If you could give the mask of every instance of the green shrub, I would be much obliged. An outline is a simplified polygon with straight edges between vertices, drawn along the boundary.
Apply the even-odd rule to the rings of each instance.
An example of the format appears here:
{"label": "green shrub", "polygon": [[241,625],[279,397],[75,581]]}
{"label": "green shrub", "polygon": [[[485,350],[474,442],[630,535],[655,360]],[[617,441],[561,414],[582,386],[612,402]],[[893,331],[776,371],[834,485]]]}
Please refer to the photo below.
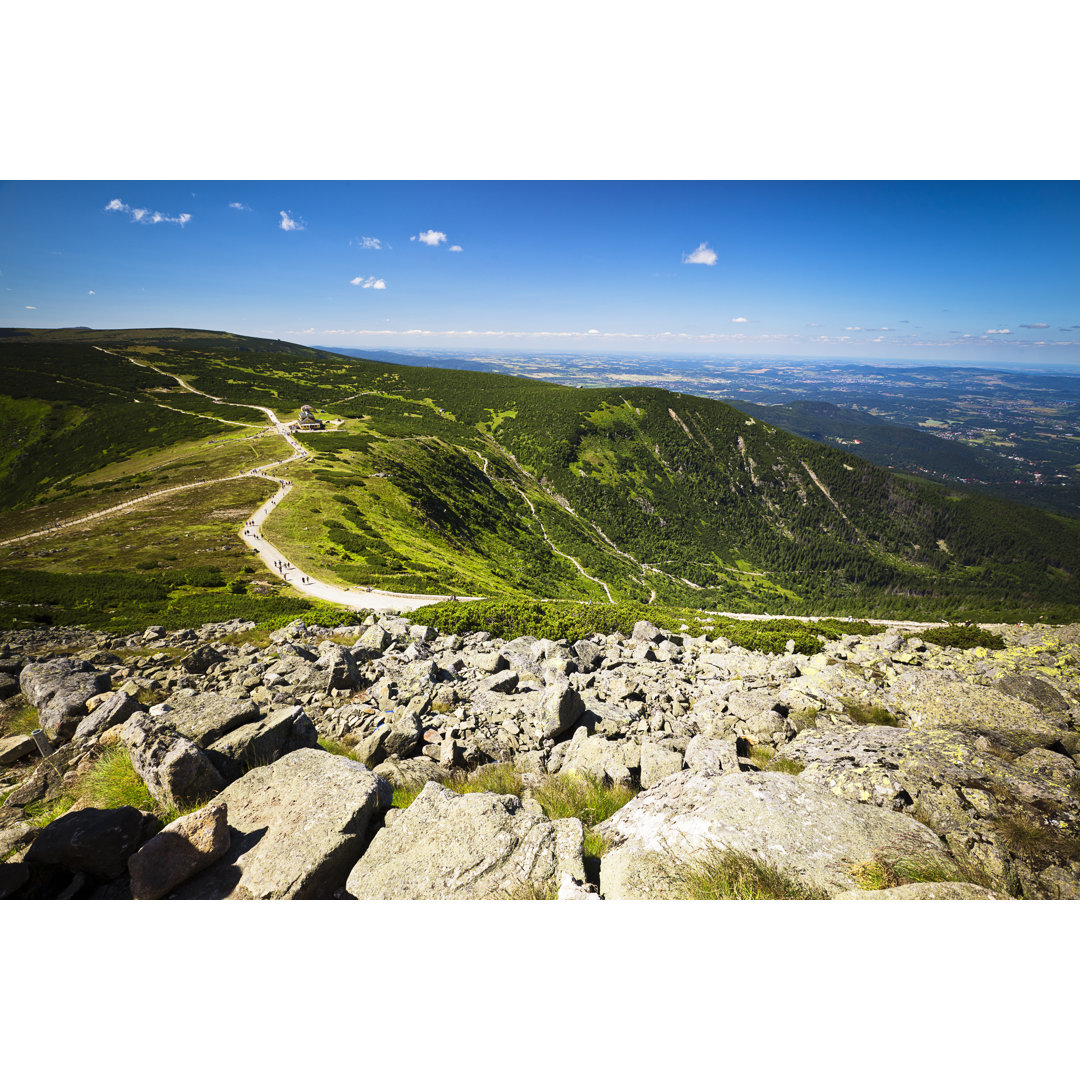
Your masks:
{"label": "green shrub", "polygon": [[994,650],[1005,648],[1005,643],[1003,637],[980,627],[954,624],[943,627],[933,628],[922,632],[918,635],[923,641],[943,647],[966,649],[981,647]]}

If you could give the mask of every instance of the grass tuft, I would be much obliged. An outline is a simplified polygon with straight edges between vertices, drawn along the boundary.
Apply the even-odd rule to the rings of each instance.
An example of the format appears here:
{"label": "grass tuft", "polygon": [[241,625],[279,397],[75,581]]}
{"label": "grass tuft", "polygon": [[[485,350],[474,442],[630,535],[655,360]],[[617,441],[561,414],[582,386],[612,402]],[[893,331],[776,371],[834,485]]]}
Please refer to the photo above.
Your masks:
{"label": "grass tuft", "polygon": [[899,719],[883,707],[879,705],[872,705],[849,698],[842,698],[841,703],[847,716],[855,723],[861,725],[897,727],[901,726]]}
{"label": "grass tuft", "polygon": [[674,878],[682,898],[697,900],[816,900],[829,898],[825,891],[803,884],[768,860],[731,849],[717,846],[692,860],[680,863],[674,870]]}
{"label": "grass tuft", "polygon": [[766,766],[766,771],[771,771],[783,773],[790,775],[799,775],[806,767],[805,763],[780,756],[775,756],[770,760]]}
{"label": "grass tuft", "polygon": [[553,819],[575,817],[581,820],[586,829],[595,827],[615,813],[638,794],[638,788],[625,784],[613,785],[602,779],[583,774],[549,775],[530,793],[540,804],[549,818]]}
{"label": "grass tuft", "polygon": [[5,710],[0,721],[3,733],[8,736],[21,734],[28,735],[40,726],[38,713],[37,709],[27,703]]}
{"label": "grass tuft", "polygon": [[856,885],[861,889],[874,891],[909,884],[966,880],[954,860],[948,855],[915,839],[896,841],[876,851],[871,859],[854,864],[849,871]]}
{"label": "grass tuft", "polygon": [[151,813],[158,813],[160,808],[135,770],[128,752],[121,748],[114,748],[105,751],[77,784],[77,795],[98,809],[111,809],[128,806]]}

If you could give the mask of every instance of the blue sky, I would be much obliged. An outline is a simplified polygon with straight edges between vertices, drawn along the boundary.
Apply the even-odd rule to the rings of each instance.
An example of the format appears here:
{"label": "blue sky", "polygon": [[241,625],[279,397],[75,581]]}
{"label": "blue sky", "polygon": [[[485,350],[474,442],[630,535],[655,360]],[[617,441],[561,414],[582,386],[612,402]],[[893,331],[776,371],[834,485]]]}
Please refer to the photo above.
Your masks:
{"label": "blue sky", "polygon": [[0,324],[9,326],[200,327],[292,340],[326,347],[812,356],[1051,365],[1080,363],[1080,184],[1069,182],[527,182],[19,181],[0,184]]}

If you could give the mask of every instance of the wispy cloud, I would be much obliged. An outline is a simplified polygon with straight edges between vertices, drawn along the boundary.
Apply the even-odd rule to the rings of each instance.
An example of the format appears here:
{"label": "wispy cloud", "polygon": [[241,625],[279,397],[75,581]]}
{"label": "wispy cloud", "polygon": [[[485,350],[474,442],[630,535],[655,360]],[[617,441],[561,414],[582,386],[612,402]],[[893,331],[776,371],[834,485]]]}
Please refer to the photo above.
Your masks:
{"label": "wispy cloud", "polygon": [[985,334],[990,335],[1007,335],[1012,333],[1011,329],[1006,328],[1002,329],[989,329],[985,331]]}
{"label": "wispy cloud", "polygon": [[350,284],[359,286],[362,288],[370,288],[379,290],[383,290],[387,287],[384,280],[380,278],[378,279],[372,276],[366,278],[358,276],[351,280]]}
{"label": "wispy cloud", "polygon": [[448,249],[448,251],[453,252],[462,252],[462,246],[454,244],[456,245],[451,245]]}
{"label": "wispy cloud", "polygon": [[95,291],[93,290],[89,290],[88,293],[88,295],[95,295]]}
{"label": "wispy cloud", "polygon": [[745,317],[740,316],[738,317],[734,317],[731,321],[734,323],[747,323],[750,321]]}
{"label": "wispy cloud", "polygon": [[852,332],[858,332],[862,330],[862,328],[858,326],[849,326],[844,328],[845,331]]}
{"label": "wispy cloud", "polygon": [[349,242],[363,249],[372,250],[381,250],[383,245],[379,238],[363,236],[357,240]]}
{"label": "wispy cloud", "polygon": [[36,306],[30,305],[25,305],[25,309],[28,310],[37,310]]}
{"label": "wispy cloud", "polygon": [[289,212],[283,210],[279,212],[281,217],[280,228],[285,231],[303,231],[305,227],[304,223],[292,217]]}
{"label": "wispy cloud", "polygon": [[241,211],[251,211],[251,207],[247,205],[240,202],[230,202],[228,207]]}
{"label": "wispy cloud", "polygon": [[1021,328],[1032,329],[1045,329],[1049,327],[1049,323],[1041,322],[1040,323],[1024,324],[1019,324]]}
{"label": "wispy cloud", "polygon": [[418,241],[429,246],[437,247],[441,243],[446,242],[447,238],[446,234],[440,231],[432,230],[427,230],[409,238],[412,241]]}
{"label": "wispy cloud", "polygon": [[717,253],[709,247],[707,242],[702,242],[693,252],[688,255],[684,253],[682,257],[682,262],[686,264],[697,264],[711,266],[715,265],[718,260]]}
{"label": "wispy cloud", "polygon": [[182,213],[176,216],[170,216],[143,208],[136,208],[124,203],[118,198],[113,198],[104,209],[108,212],[119,212],[128,214],[133,222],[144,224],[175,223],[184,226],[192,219],[192,215],[188,213]]}

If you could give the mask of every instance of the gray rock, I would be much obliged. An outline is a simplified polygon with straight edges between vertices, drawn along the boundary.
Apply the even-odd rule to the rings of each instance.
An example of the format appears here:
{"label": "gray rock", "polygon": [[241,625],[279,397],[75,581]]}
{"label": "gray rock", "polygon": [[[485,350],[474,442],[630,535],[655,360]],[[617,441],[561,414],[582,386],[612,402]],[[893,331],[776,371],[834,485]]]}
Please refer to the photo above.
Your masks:
{"label": "gray rock", "polygon": [[366,629],[351,650],[354,657],[363,659],[381,656],[391,644],[393,640],[388,632],[380,625],[374,624]]}
{"label": "gray rock", "polygon": [[526,812],[517,796],[481,793],[458,795],[438,784],[429,782],[409,807],[375,835],[367,851],[352,869],[345,889],[357,899],[538,898],[556,892],[559,884],[558,831],[548,818]]}
{"label": "gray rock", "polygon": [[632,780],[630,769],[640,767],[639,749],[634,745],[622,740],[609,740],[601,736],[587,736],[585,728],[578,728],[572,739],[553,748],[548,761],[548,771],[562,775],[580,774],[608,780],[614,784],[629,784]]}
{"label": "gray rock", "polygon": [[185,698],[181,697],[170,699],[172,710],[168,715],[170,725],[200,747],[205,748],[234,729],[258,719],[260,710],[257,704],[249,698],[239,699],[228,698],[216,693],[208,692]]}
{"label": "gray rock", "polygon": [[11,764],[28,756],[36,751],[36,747],[31,735],[13,735],[0,739],[0,766]]}
{"label": "gray rock", "polygon": [[228,851],[230,844],[226,804],[217,802],[173,821],[130,856],[127,863],[133,898],[137,900],[159,899],[196,874],[213,864]]}
{"label": "gray rock", "polygon": [[540,705],[538,736],[543,739],[553,739],[564,733],[578,721],[586,710],[580,695],[565,678],[552,683],[544,690]]}
{"label": "gray rock", "polygon": [[661,746],[649,740],[644,740],[640,746],[640,782],[642,789],[650,789],[666,776],[680,772],[683,767],[683,754]]}
{"label": "gray rock", "polygon": [[202,801],[221,790],[225,781],[206,755],[196,744],[164,723],[151,718],[145,713],[136,713],[120,728],[120,739],[128,750],[133,766],[154,798],[165,804],[177,807]]}
{"label": "gray rock", "polygon": [[394,755],[401,758],[410,757],[417,752],[423,733],[423,725],[418,715],[410,710],[402,713],[395,713],[391,719],[383,746],[387,755]]}
{"label": "gray rock", "polygon": [[204,674],[213,666],[225,661],[225,657],[210,645],[203,644],[183,657],[180,661],[180,667],[189,674]]}
{"label": "gray rock", "polygon": [[380,787],[390,788],[362,764],[315,749],[300,749],[270,765],[250,771],[227,788],[210,805],[227,804],[231,846],[226,855],[170,893],[171,899],[327,899],[340,888],[365,847],[372,817],[380,805]]}
{"label": "gray rock", "polygon": [[31,705],[38,709],[40,726],[52,739],[66,741],[71,738],[86,710],[86,701],[110,688],[110,680],[107,674],[96,671],[84,660],[64,656],[55,660],[25,665],[20,674],[20,688]]}
{"label": "gray rock", "polygon": [[994,686],[1002,693],[1017,698],[1045,712],[1068,711],[1070,705],[1067,699],[1045,679],[1025,674],[1009,674],[1002,677]]}
{"label": "gray rock", "polygon": [[482,680],[478,685],[478,690],[485,692],[510,693],[518,686],[519,676],[515,671],[505,670],[491,675]]}
{"label": "gray rock", "polygon": [[137,711],[141,711],[143,707],[136,698],[121,689],[99,705],[83,720],[78,725],[73,734],[73,741],[78,742],[97,737],[109,728],[125,722]]}
{"label": "gray rock", "polygon": [[448,769],[426,757],[420,756],[407,759],[402,759],[395,757],[388,758],[374,768],[375,775],[385,778],[394,788],[415,788],[424,786],[427,782],[440,782],[449,776]]}
{"label": "gray rock", "polygon": [[125,871],[127,858],[160,828],[161,822],[154,816],[129,806],[106,810],[90,808],[72,811],[59,817],[42,829],[26,853],[26,861],[50,865],[58,865],[73,871],[79,871],[103,878],[117,878]]}
{"label": "gray rock", "polygon": [[326,672],[326,689],[353,690],[361,685],[362,679],[353,654],[339,644],[332,642],[323,642],[320,646],[320,654],[317,666]]}
{"label": "gray rock", "polygon": [[910,726],[918,728],[946,728],[993,736],[1006,741],[1015,753],[1022,753],[1037,746],[1048,747],[1056,743],[1067,729],[1067,719],[1042,713],[1034,706],[989,687],[968,683],[953,673],[920,670],[904,672],[894,681],[884,699],[887,708],[905,715]]}
{"label": "gray rock", "polygon": [[601,863],[601,894],[610,900],[678,895],[677,863],[700,857],[705,851],[730,849],[769,861],[801,884],[833,895],[851,888],[850,865],[873,859],[882,848],[899,844],[924,851],[929,858],[946,854],[936,835],[908,816],[849,802],[797,777],[775,773],[715,774],[685,771],[669,776],[635,798],[599,827],[600,835],[612,844]]}
{"label": "gray rock", "polygon": [[690,739],[685,752],[685,767],[692,770],[718,772],[722,771],[739,772],[738,762],[737,741],[734,736],[726,738],[712,738],[705,735],[697,735]]}
{"label": "gray rock", "polygon": [[268,764],[282,755],[288,742],[293,734],[296,721],[307,716],[301,706],[288,706],[271,713],[266,717],[233,729],[226,735],[210,744],[206,749],[206,755],[227,781],[234,780],[251,768]]}

